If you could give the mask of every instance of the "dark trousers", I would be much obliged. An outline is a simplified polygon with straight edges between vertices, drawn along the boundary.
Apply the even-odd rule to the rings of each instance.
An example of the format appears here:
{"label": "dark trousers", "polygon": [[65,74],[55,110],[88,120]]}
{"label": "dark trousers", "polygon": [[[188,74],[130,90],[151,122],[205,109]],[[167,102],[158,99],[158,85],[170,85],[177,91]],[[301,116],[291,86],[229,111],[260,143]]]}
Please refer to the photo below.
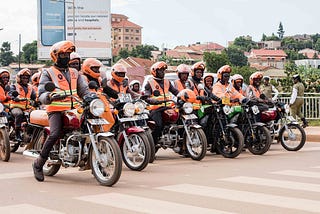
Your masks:
{"label": "dark trousers", "polygon": [[41,152],[40,155],[43,159],[48,159],[50,152],[56,142],[60,137],[62,132],[62,128],[63,124],[62,123],[62,119],[61,112],[52,112],[48,114],[49,118],[50,135],[49,136],[45,142]]}
{"label": "dark trousers", "polygon": [[155,121],[155,128],[152,132],[153,140],[156,145],[161,135],[163,127],[162,116],[162,111],[166,110],[164,109],[156,109],[150,113],[150,116],[151,120]]}

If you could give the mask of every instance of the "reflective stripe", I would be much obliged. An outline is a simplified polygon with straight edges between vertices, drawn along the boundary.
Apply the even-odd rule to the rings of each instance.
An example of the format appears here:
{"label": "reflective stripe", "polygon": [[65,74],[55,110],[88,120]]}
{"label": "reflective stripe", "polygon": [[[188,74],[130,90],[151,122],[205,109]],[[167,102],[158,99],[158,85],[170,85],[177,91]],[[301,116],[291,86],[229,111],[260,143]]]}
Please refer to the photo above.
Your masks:
{"label": "reflective stripe", "polygon": [[[170,84],[169,80],[165,79],[164,80],[164,88],[162,88],[156,80],[152,79],[153,80],[149,80],[149,83],[153,93],[156,89],[157,90],[161,93],[160,94],[159,96],[151,96],[152,99],[155,99],[159,101],[170,100],[172,100],[172,95],[169,91]],[[164,106],[173,107],[175,103],[171,102],[167,102],[157,105],[151,105],[149,106],[150,110],[154,110]]]}

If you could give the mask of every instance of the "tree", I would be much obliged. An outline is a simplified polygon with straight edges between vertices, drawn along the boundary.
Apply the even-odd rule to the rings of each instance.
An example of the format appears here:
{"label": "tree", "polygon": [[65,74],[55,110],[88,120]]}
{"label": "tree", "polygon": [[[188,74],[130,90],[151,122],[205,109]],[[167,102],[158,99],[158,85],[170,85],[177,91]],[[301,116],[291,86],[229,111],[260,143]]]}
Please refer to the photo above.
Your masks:
{"label": "tree", "polygon": [[11,50],[11,44],[8,42],[4,42],[3,41],[2,46],[0,49],[0,64],[3,66],[7,66],[14,61],[13,52]]}
{"label": "tree", "polygon": [[282,22],[280,22],[278,29],[277,35],[278,34],[280,40],[282,40],[285,32],[283,28]]}
{"label": "tree", "polygon": [[258,47],[256,42],[252,41],[251,37],[247,37],[242,36],[235,38],[235,39],[233,43],[233,45],[237,47],[241,50],[244,51],[248,51],[248,53],[251,49],[255,48],[259,48]]}
{"label": "tree", "polygon": [[243,51],[240,50],[234,46],[230,46],[230,47],[224,50],[228,57],[231,64],[231,65],[236,66],[246,66],[248,62],[248,60],[246,56],[245,56]]}
{"label": "tree", "polygon": [[230,62],[226,53],[224,52],[221,54],[217,54],[214,52],[205,52],[203,58],[204,62],[205,61],[207,69],[207,71],[212,73],[216,73],[218,69],[224,65],[229,64],[230,64]]}
{"label": "tree", "polygon": [[132,49],[132,50],[129,54],[130,56],[142,58],[146,59],[150,59],[152,56],[151,51],[157,51],[159,50],[158,47],[157,47],[153,45],[139,45]]}
{"label": "tree", "polygon": [[27,63],[33,63],[37,61],[37,42],[35,39],[32,43],[28,43],[24,45],[22,49],[23,51],[22,56],[22,60]]}
{"label": "tree", "polygon": [[266,41],[267,36],[263,33],[261,41]]}

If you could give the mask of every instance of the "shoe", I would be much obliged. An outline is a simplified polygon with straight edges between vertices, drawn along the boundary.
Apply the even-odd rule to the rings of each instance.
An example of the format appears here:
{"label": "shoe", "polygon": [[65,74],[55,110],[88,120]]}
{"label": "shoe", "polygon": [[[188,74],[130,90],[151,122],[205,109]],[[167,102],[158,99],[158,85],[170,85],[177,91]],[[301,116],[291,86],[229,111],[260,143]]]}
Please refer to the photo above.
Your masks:
{"label": "shoe", "polygon": [[302,126],[302,128],[306,128],[308,125],[308,123],[306,119],[304,118],[301,119],[303,123]]}
{"label": "shoe", "polygon": [[32,166],[34,174],[35,179],[40,182],[44,181],[43,166],[46,160],[40,157],[36,159],[32,164]]}

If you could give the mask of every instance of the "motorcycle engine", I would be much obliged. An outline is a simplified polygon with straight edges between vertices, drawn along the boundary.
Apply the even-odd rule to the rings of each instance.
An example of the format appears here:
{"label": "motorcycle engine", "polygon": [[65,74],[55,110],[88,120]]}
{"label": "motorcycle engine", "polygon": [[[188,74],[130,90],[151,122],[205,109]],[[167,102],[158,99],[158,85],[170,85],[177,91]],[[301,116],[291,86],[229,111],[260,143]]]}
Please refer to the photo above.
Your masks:
{"label": "motorcycle engine", "polygon": [[61,143],[60,146],[60,157],[64,162],[77,163],[80,157],[81,148],[81,144],[82,138],[79,136],[71,136],[73,137],[69,137],[65,138],[68,139],[65,143]]}

